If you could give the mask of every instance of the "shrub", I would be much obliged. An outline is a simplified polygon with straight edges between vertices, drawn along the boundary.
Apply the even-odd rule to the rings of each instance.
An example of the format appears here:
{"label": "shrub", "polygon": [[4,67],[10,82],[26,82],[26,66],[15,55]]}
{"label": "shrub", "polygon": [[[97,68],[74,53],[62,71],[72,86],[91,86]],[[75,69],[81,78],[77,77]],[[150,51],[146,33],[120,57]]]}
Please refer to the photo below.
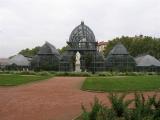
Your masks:
{"label": "shrub", "polygon": [[17,72],[17,74],[24,75],[36,75],[36,72],[32,71],[23,71],[21,72]]}
{"label": "shrub", "polygon": [[132,102],[134,100],[127,100],[125,101],[124,99],[126,95],[127,94],[121,94],[123,95],[119,96],[116,94],[111,93],[111,95],[110,93],[108,97],[111,103],[112,107],[112,108],[115,112],[118,117],[123,117],[126,112],[127,112],[128,108],[128,107]]}
{"label": "shrub", "polygon": [[50,75],[50,73],[46,71],[42,71],[44,72],[38,72],[37,75],[46,76]]}
{"label": "shrub", "polygon": [[157,73],[155,72],[148,72],[147,75],[157,75]]}
{"label": "shrub", "polygon": [[101,110],[103,109],[103,105],[102,105],[100,101],[99,103],[99,100],[95,97],[94,103],[92,104],[91,105],[91,111],[89,112],[87,112],[86,108],[82,105],[83,114],[82,115],[82,119],[85,120],[97,120],[98,115]]}
{"label": "shrub", "polygon": [[56,74],[56,71],[49,71],[50,74]]}
{"label": "shrub", "polygon": [[0,71],[0,74],[12,74],[14,72],[12,71]]}
{"label": "shrub", "polygon": [[[147,99],[145,99],[143,94],[135,94],[134,99],[130,100],[124,100],[124,99],[126,95],[124,94],[120,95],[111,93],[108,97],[111,103],[112,108],[109,108],[104,105],[96,98],[95,98],[94,102],[91,106],[91,110],[89,111],[88,112],[84,106],[82,106],[83,114],[77,119],[75,120],[160,120],[160,99],[157,99],[157,95],[155,95],[151,97],[148,96]],[[129,108],[130,103],[131,103],[134,102],[134,108]]]}
{"label": "shrub", "polygon": [[59,72],[54,75],[56,76],[74,76],[72,77],[76,76],[83,77],[87,77],[91,76],[91,74],[87,72]]}
{"label": "shrub", "polygon": [[99,73],[98,76],[106,76],[106,74],[104,73]]}

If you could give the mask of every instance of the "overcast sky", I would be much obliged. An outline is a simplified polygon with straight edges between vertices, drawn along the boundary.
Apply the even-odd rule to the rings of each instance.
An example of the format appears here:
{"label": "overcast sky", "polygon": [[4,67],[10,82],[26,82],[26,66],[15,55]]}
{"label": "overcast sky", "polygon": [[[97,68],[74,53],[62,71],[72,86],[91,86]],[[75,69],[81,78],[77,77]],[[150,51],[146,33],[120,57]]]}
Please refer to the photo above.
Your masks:
{"label": "overcast sky", "polygon": [[125,35],[132,36],[141,34],[156,37],[160,37],[160,0],[0,0],[0,57],[8,57],[18,53],[22,49],[27,48],[31,48],[43,45],[45,41],[47,41],[54,45],[56,48],[60,48],[65,45],[67,41],[72,30],[82,21],[92,29],[96,37],[97,41],[108,40]]}

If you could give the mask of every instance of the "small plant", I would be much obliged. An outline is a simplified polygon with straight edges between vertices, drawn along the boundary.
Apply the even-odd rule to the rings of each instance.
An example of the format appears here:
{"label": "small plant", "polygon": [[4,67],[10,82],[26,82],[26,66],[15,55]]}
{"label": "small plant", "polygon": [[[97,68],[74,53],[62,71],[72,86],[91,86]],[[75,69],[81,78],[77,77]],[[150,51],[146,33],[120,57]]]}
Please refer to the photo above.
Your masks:
{"label": "small plant", "polygon": [[123,94],[119,96],[116,94],[110,93],[108,97],[112,105],[112,108],[115,112],[118,117],[123,117],[126,112],[128,111],[128,107],[132,102],[134,100],[127,100],[125,101],[124,99],[126,95],[127,94]]}
{"label": "small plant", "polygon": [[154,112],[153,119],[156,120],[160,120],[160,99],[156,97],[158,96],[156,94],[151,97],[149,97],[150,102],[151,102],[154,107]]}
{"label": "small plant", "polygon": [[[153,95],[155,96],[145,98],[143,94],[139,94],[135,93],[134,99],[130,100],[124,100],[126,95],[127,94],[124,94],[120,95],[111,93],[108,97],[111,103],[112,108],[109,108],[104,105],[100,102],[99,102],[98,98],[95,98],[94,102],[91,106],[91,111],[88,112],[84,106],[82,106],[83,113],[82,113],[81,117],[75,120],[160,120],[160,99],[157,98],[157,95]],[[133,108],[129,108],[129,106],[133,101],[135,106]]]}
{"label": "small plant", "polygon": [[99,73],[98,76],[107,76],[103,73]]}
{"label": "small plant", "polygon": [[46,71],[42,71],[44,72],[38,72],[37,75],[46,76],[50,75],[50,73]]}
{"label": "small plant", "polygon": [[56,73],[55,76],[72,76],[75,77],[73,76],[77,77],[75,76],[83,77],[87,77],[91,76],[91,74],[87,72],[58,72],[60,73]]}
{"label": "small plant", "polygon": [[150,102],[152,103],[155,109],[160,109],[160,99],[158,99],[156,94],[151,97],[149,97]]}
{"label": "small plant", "polygon": [[23,75],[36,75],[36,72],[32,71],[21,71],[23,72],[19,72],[18,74]]}
{"label": "small plant", "polygon": [[94,103],[92,104],[91,105],[91,111],[89,112],[87,112],[86,108],[82,105],[83,114],[82,115],[82,120],[97,120],[98,118],[98,113],[99,115],[101,111],[102,114],[104,108],[103,107],[102,103],[98,100],[99,99],[95,97]]}
{"label": "small plant", "polygon": [[153,111],[152,108],[152,103],[149,97],[147,98],[149,99],[145,99],[144,95],[143,94],[139,94],[135,93],[135,100],[134,98],[135,109],[133,109],[133,112],[131,114],[131,120],[142,120],[142,118],[146,118],[151,115]]}

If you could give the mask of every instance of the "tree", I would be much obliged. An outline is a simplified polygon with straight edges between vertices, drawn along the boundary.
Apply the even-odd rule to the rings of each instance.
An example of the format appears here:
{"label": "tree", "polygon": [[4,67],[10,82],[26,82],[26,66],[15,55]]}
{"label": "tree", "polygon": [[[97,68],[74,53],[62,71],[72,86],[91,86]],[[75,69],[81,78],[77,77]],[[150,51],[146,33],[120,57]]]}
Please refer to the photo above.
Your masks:
{"label": "tree", "polygon": [[68,45],[66,46],[65,46],[60,49],[58,49],[58,50],[61,55],[63,53],[70,48],[69,47]]}
{"label": "tree", "polygon": [[19,54],[21,54],[28,57],[32,57],[36,55],[38,52],[40,48],[39,46],[36,47],[31,49],[27,48],[20,51]]}
{"label": "tree", "polygon": [[108,55],[108,54],[113,47],[115,45],[119,42],[121,42],[127,49],[130,54],[135,57],[142,54],[149,54],[157,58],[158,60],[160,57],[160,38],[155,38],[148,36],[139,35],[139,36],[130,37],[126,36],[121,36],[123,37],[113,39],[113,40],[108,42],[107,46],[105,48],[104,52],[105,56]]}

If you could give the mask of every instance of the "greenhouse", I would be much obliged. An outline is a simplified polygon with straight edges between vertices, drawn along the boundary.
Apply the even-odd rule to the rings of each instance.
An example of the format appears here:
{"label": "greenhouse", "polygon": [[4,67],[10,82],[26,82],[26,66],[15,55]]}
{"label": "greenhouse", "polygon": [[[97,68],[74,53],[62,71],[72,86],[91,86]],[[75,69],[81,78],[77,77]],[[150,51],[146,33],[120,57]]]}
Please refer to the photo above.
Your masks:
{"label": "greenhouse", "polygon": [[125,47],[120,43],[118,43],[118,44],[113,47],[113,48],[109,53],[106,59],[105,60],[105,66],[106,70],[123,71],[133,71],[135,67],[135,63],[136,65],[134,58],[130,55]]}
{"label": "greenhouse", "polygon": [[160,71],[160,61],[158,60],[154,57],[150,55],[142,55],[135,58],[135,60],[137,65],[136,66],[136,70],[139,71],[147,71],[151,72],[156,71],[154,72],[158,71],[156,72]]}
{"label": "greenhouse", "polygon": [[46,42],[40,49],[37,55],[33,58],[32,63],[33,70],[34,69],[41,70],[39,69],[48,70],[57,70],[55,71],[59,70],[59,64],[60,58],[61,58],[59,53],[57,49],[56,51],[56,48],[48,42]]}
{"label": "greenhouse", "polygon": [[94,72],[98,70],[99,71],[103,71],[104,69],[104,60],[103,55],[100,54],[97,50],[97,43],[95,39],[95,36],[93,32],[89,27],[84,24],[84,22],[80,22],[82,23],[74,29],[71,33],[70,38],[69,36],[69,40],[67,43],[69,46],[68,50],[62,55],[62,58],[60,62],[60,71],[74,71],[75,69],[75,61],[76,63],[75,56],[77,52],[79,52],[81,57],[80,58],[80,65],[81,71],[90,71]]}
{"label": "greenhouse", "polygon": [[9,59],[8,64],[6,64],[6,68],[10,70],[28,70],[30,67],[30,62],[27,57],[24,56],[20,54],[14,56]]}
{"label": "greenhouse", "polygon": [[62,55],[60,62],[59,69],[61,71],[74,71],[74,61],[75,57],[74,59],[74,53],[70,51],[65,51]]}

